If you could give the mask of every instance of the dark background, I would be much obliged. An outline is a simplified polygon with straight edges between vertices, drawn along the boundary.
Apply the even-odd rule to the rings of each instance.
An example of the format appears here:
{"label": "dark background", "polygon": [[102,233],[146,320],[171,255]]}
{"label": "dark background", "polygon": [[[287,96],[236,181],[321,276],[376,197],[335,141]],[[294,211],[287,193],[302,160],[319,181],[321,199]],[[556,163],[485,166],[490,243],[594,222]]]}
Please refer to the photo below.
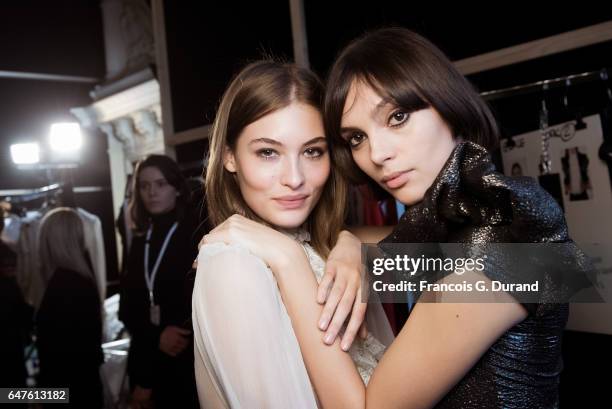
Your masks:
{"label": "dark background", "polygon": [[[539,10],[530,3],[523,5],[497,3],[472,9],[439,4],[429,7],[420,7],[408,2],[376,1],[340,1],[328,2],[304,0],[311,68],[324,77],[337,52],[352,39],[369,29],[390,25],[399,25],[410,28],[428,37],[453,60],[457,60],[605,21],[612,20],[612,9],[583,3]],[[164,6],[174,127],[176,132],[210,124],[223,90],[234,73],[247,62],[269,54],[289,59],[293,57],[288,0],[257,2],[166,1]],[[104,81],[105,70],[102,16],[98,0],[76,0],[33,1],[4,1],[0,6],[0,70],[8,70],[94,77]],[[18,141],[45,140],[50,123],[69,118],[69,108],[92,103],[88,94],[94,84],[21,80],[0,78],[0,189],[31,188],[48,184],[42,172],[17,170],[10,161],[9,145]],[[607,379],[612,366],[610,355],[612,336],[567,332],[564,345],[566,367],[562,381],[562,407],[600,407],[599,402],[610,402]],[[612,66],[612,41],[572,51],[474,75],[468,77],[481,92]],[[604,82],[595,82],[552,91],[545,95],[551,116],[551,124],[567,120],[579,111],[586,115],[598,112],[606,103]],[[506,137],[538,128],[539,108],[544,94],[537,93],[496,101],[491,104]],[[87,134],[81,167],[75,172],[75,185],[110,187],[106,137],[100,131]],[[99,193],[77,194],[76,204],[101,217],[105,236],[110,279],[117,276],[110,189]],[[199,141],[175,147],[179,162],[199,161],[205,154],[206,141]],[[562,109],[562,97],[567,91],[571,112]]]}

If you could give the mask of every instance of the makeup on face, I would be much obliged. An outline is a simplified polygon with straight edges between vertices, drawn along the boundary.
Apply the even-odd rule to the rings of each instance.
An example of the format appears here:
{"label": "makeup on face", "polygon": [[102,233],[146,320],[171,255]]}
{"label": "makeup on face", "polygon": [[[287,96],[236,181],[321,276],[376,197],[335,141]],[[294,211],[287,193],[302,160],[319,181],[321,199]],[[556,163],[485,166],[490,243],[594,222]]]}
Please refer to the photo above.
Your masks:
{"label": "makeup on face", "polygon": [[429,107],[411,112],[380,96],[369,86],[361,82],[354,82],[351,86],[345,104],[341,125],[341,134],[350,147],[354,161],[360,169],[403,204],[411,205],[420,201],[443,167],[455,147],[457,142],[448,126],[435,109]]}
{"label": "makeup on face", "polygon": [[239,136],[234,150],[227,152],[224,164],[227,170],[235,173],[242,196],[249,208],[265,221],[275,226],[288,229],[297,228],[305,222],[319,200],[330,172],[330,159],[320,111],[309,105],[294,102],[288,106],[273,112],[248,125]]}

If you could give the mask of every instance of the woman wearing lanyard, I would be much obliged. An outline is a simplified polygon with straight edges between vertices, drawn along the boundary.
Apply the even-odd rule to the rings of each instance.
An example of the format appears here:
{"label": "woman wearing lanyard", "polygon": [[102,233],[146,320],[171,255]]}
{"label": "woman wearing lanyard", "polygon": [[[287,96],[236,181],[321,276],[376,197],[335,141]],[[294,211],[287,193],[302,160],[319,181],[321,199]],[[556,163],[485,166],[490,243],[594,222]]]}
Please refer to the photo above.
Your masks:
{"label": "woman wearing lanyard", "polygon": [[191,288],[186,277],[197,252],[196,230],[198,222],[190,208],[190,193],[176,163],[168,157],[160,155],[151,155],[137,165],[134,176],[134,194],[129,206],[135,235],[128,257],[126,273],[122,280],[120,316],[132,336],[128,368],[132,393],[132,408],[197,407],[193,362],[193,348],[190,318]]}

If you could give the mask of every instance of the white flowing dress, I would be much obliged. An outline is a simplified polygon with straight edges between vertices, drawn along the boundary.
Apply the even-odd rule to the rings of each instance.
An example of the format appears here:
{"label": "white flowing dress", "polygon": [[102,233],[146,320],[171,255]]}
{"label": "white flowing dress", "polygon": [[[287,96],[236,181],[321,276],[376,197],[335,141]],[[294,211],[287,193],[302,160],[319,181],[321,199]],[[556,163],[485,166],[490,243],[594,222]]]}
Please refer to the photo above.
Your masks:
{"label": "white flowing dress", "polygon": [[[310,409],[319,407],[316,395],[309,379],[297,339],[273,274],[263,261],[242,246],[214,243],[202,246],[198,256],[198,266],[192,300],[196,381],[201,408],[230,408],[237,409],[268,408],[272,409],[301,408]],[[368,337],[364,340],[357,338],[349,351],[363,380],[366,385],[374,369],[393,337],[389,324],[380,304],[369,304],[367,313]],[[309,237],[306,231],[289,234],[302,245],[318,282],[324,274],[324,262],[308,242]]]}

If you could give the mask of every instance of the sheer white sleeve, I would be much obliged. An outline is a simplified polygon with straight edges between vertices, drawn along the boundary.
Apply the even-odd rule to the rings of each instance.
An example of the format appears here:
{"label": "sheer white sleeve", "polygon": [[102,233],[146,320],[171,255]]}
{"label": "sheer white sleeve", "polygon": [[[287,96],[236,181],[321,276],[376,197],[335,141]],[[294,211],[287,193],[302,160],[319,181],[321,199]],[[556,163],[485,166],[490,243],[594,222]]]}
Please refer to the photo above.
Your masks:
{"label": "sheer white sleeve", "polygon": [[199,254],[197,273],[193,294],[193,314],[196,378],[200,403],[203,408],[317,408],[317,401],[307,373],[296,337],[272,273],[262,261],[243,248],[219,243],[202,246]]}

